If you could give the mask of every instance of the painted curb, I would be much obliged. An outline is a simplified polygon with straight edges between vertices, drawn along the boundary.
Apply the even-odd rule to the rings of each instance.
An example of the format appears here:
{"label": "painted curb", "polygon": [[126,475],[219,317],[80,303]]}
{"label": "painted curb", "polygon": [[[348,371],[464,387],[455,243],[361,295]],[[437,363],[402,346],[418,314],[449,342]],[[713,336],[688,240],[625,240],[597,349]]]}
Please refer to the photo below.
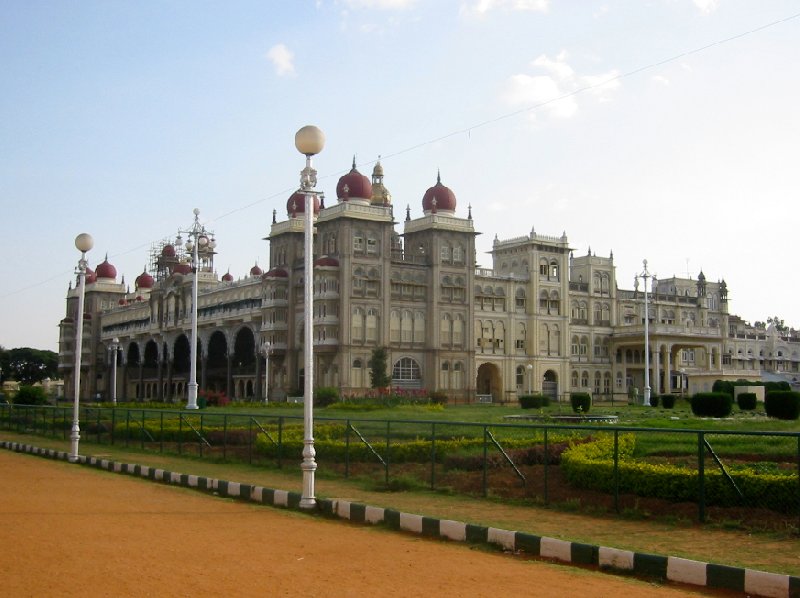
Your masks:
{"label": "painted curb", "polygon": [[[660,579],[703,587],[726,589],[769,598],[800,598],[800,577],[703,562],[671,556],[652,555],[534,535],[529,533],[481,526],[450,520],[443,520],[371,506],[340,499],[318,499],[316,513],[363,524],[384,525],[390,529],[454,541],[488,545],[509,552],[583,566],[596,566],[606,571],[630,573],[640,577]],[[310,513],[314,512],[299,509],[300,493],[178,473],[136,464],[123,463],[79,455],[78,463],[116,473],[131,475],[159,482],[208,492],[224,497]],[[60,460],[68,461],[68,453],[0,439],[0,448]]]}

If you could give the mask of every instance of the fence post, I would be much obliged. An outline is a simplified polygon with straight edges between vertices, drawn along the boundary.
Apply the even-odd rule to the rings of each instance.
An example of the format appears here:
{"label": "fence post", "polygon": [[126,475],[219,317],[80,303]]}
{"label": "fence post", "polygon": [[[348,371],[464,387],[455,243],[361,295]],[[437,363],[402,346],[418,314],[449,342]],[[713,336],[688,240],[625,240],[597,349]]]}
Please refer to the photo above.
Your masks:
{"label": "fence post", "polygon": [[386,420],[386,447],[385,470],[385,484],[388,488],[389,483],[390,449],[390,420]]}
{"label": "fence post", "polygon": [[431,469],[430,486],[431,490],[435,490],[435,474],[436,452],[436,423],[432,423],[431,442]]}
{"label": "fence post", "polygon": [[614,506],[615,512],[619,513],[619,450],[618,437],[619,431],[614,429],[614,439],[613,462],[614,495]]}
{"label": "fence post", "polygon": [[350,442],[351,424],[349,419],[346,420],[345,443],[345,479],[349,478],[350,454]]}
{"label": "fence post", "polygon": [[487,497],[488,493],[487,486],[487,472],[488,468],[487,457],[488,448],[487,445],[487,441],[488,431],[487,426],[483,425],[483,481],[482,479],[483,496]]}
{"label": "fence post", "polygon": [[698,506],[699,512],[698,516],[701,523],[705,523],[705,491],[704,468],[704,434],[702,431],[698,433]]}
{"label": "fence post", "polygon": [[548,428],[544,428],[544,442],[543,446],[544,454],[544,502],[546,506],[549,501],[548,475],[549,465],[548,433]]}

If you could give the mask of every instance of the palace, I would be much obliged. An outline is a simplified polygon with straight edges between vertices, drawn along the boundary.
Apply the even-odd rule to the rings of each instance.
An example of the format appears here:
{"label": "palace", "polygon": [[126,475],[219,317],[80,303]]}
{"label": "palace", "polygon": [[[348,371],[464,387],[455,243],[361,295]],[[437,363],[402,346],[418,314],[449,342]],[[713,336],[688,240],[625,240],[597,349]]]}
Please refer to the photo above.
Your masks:
{"label": "palace", "polygon": [[[754,328],[729,312],[726,281],[710,282],[701,271],[696,278],[650,279],[628,291],[618,287],[613,256],[575,255],[565,234],[550,237],[534,231],[512,239],[493,239],[492,269],[476,268],[475,230],[470,207],[459,216],[455,194],[440,179],[422,195],[422,215],[414,218],[407,207],[400,234],[380,161],[369,179],[354,165],[336,184],[337,203],[329,208],[317,199],[315,214],[313,301],[314,377],[317,386],[334,386],[346,395],[362,395],[370,386],[369,360],[375,348],[386,348],[393,388],[444,391],[451,401],[510,401],[531,390],[559,398],[574,390],[622,398],[636,388],[640,395],[645,382],[645,321],[648,317],[650,380],[653,394],[708,390],[715,379],[759,379],[767,375],[793,380],[800,370],[800,334],[775,326]],[[108,399],[115,378],[119,400],[184,400],[189,376],[193,278],[199,277],[197,377],[200,390],[215,390],[241,400],[282,400],[302,393],[304,325],[304,195],[297,191],[287,200],[286,219],[279,220],[274,210],[268,237],[270,260],[266,273],[256,263],[242,279],[215,272],[216,239],[210,234],[200,252],[196,272],[182,242],[166,240],[152,246],[149,262],[130,292],[107,258],[86,276],[81,391],[83,397]],[[68,396],[72,396],[77,289],[70,284],[59,336],[59,362]],[[111,376],[111,343],[118,345],[119,375]]]}

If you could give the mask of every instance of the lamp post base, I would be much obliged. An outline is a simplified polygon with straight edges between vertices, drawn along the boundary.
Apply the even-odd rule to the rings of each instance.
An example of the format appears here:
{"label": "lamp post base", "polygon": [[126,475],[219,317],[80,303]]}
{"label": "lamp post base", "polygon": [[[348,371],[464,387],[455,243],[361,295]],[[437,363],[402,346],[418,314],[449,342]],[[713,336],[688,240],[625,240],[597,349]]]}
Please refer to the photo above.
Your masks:
{"label": "lamp post base", "polygon": [[68,462],[74,463],[78,462],[79,458],[79,449],[80,431],[78,422],[74,420],[72,427],[70,437],[71,445],[70,452],[68,456]]}
{"label": "lamp post base", "polygon": [[186,410],[194,410],[199,408],[197,403],[198,389],[198,385],[195,383],[189,383],[187,386],[188,391]]}
{"label": "lamp post base", "polygon": [[311,458],[305,458],[300,466],[303,474],[303,488],[299,506],[301,509],[308,510],[315,509],[317,505],[315,494],[315,472],[318,466],[312,456]]}

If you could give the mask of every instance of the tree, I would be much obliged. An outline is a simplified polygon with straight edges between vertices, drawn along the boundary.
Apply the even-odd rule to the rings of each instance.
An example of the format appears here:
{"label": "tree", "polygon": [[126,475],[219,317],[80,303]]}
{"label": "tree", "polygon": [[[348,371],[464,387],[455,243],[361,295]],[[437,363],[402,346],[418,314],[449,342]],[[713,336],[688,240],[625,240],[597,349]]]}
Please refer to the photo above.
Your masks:
{"label": "tree", "polygon": [[58,356],[55,352],[24,347],[3,351],[0,355],[0,362],[4,379],[13,379],[24,385],[31,385],[42,381],[46,378],[57,378]]}
{"label": "tree", "polygon": [[384,388],[390,385],[391,380],[387,373],[387,354],[385,348],[378,348],[373,350],[372,355],[368,363],[370,370],[371,388]]}
{"label": "tree", "polygon": [[768,317],[766,322],[769,324],[774,324],[777,331],[784,332],[788,330],[788,327],[784,325],[784,320],[776,316],[773,317]]}

